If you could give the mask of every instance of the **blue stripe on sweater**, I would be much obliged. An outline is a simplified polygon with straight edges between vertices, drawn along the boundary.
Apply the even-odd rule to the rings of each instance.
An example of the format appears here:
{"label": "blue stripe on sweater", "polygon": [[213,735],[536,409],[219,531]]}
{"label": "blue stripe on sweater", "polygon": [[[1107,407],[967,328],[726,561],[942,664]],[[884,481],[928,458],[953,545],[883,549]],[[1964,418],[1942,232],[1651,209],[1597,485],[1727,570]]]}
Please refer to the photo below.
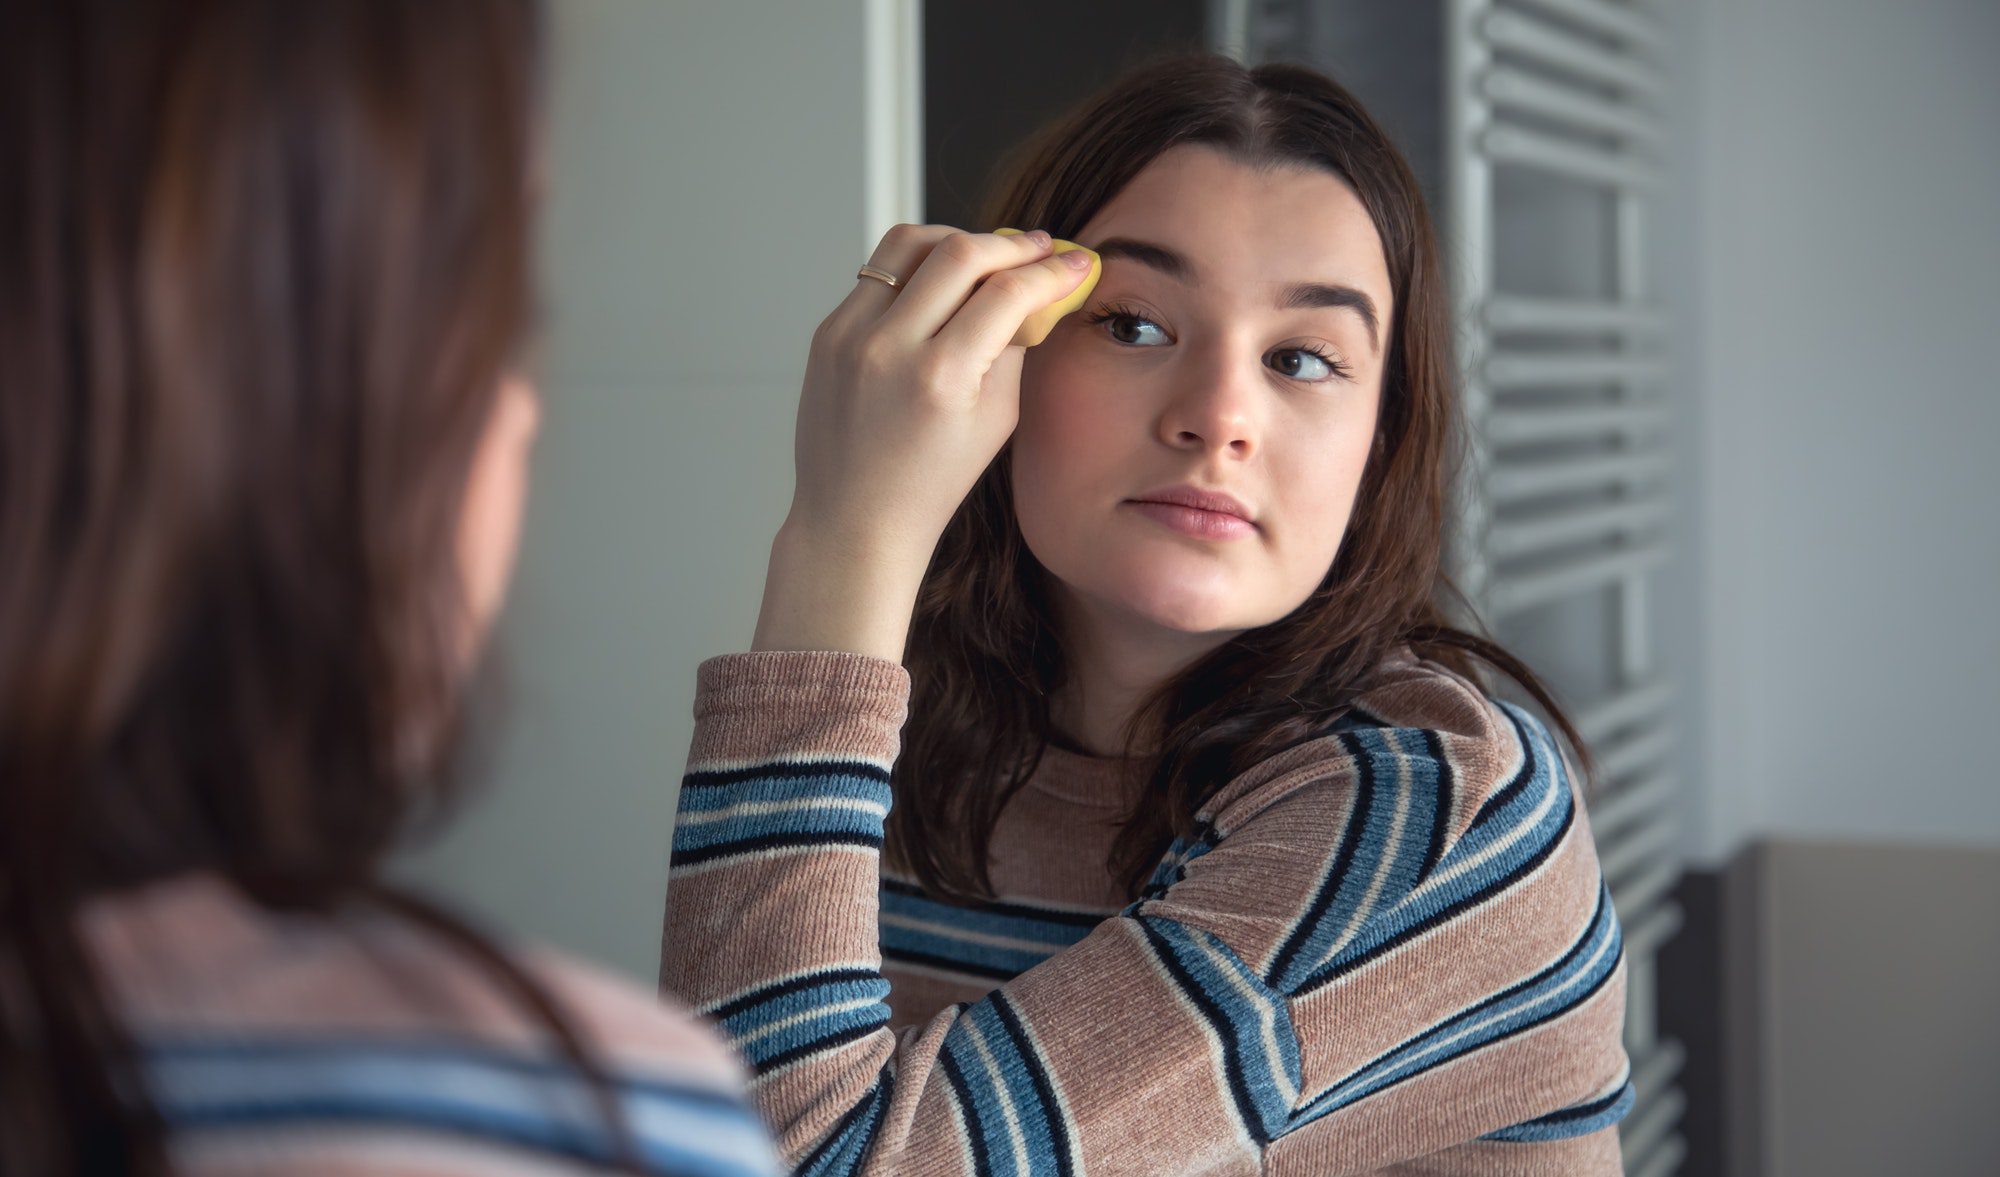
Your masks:
{"label": "blue stripe on sweater", "polygon": [[893,1089],[893,1075],[886,1070],[856,1104],[836,1122],[826,1135],[794,1168],[792,1177],[846,1177],[860,1170],[885,1116]]}
{"label": "blue stripe on sweater", "polygon": [[880,812],[847,807],[803,807],[779,812],[762,812],[726,820],[697,823],[677,822],[674,839],[674,856],[680,858],[727,844],[758,841],[786,835],[815,836],[880,836],[884,820]]}
{"label": "blue stripe on sweater", "polygon": [[1365,965],[1403,943],[1488,901],[1537,868],[1561,843],[1573,823],[1576,810],[1566,774],[1546,730],[1531,716],[1505,705],[1514,719],[1527,755],[1522,769],[1510,783],[1495,793],[1431,875],[1448,874],[1457,864],[1489,853],[1501,842],[1510,843],[1476,867],[1443,883],[1420,888],[1371,919],[1345,946],[1299,984],[1297,994],[1309,993]]}
{"label": "blue stripe on sweater", "polygon": [[[887,809],[892,799],[889,780],[865,771],[858,771],[851,761],[816,767],[814,771],[737,780],[727,783],[699,783],[691,773],[681,792],[677,809],[683,818],[708,814],[744,803],[785,804],[836,798],[867,801]],[[774,773],[785,766],[773,764]]]}
{"label": "blue stripe on sweater", "polygon": [[1536,1142],[1573,1138],[1599,1131],[1619,1122],[1630,1112],[1636,1100],[1636,1090],[1629,1079],[1610,1095],[1556,1111],[1543,1116],[1485,1134],[1480,1139],[1510,1142]]}
{"label": "blue stripe on sweater", "polygon": [[[880,891],[881,912],[880,941],[885,956],[898,961],[931,965],[991,979],[1008,980],[1085,938],[1098,923],[1114,914],[1072,911],[1016,902],[994,902],[961,906],[927,898],[911,884],[884,877]],[[986,943],[981,937],[992,937],[1021,942],[1015,945]],[[917,921],[927,926],[913,928],[906,921]]]}
{"label": "blue stripe on sweater", "polygon": [[889,781],[891,767],[871,759],[831,758],[827,759],[769,759],[725,769],[712,768],[691,770],[684,775],[682,789],[734,788],[746,783],[760,783],[797,778],[823,779],[829,776],[854,776]]}
{"label": "blue stripe on sweater", "polygon": [[1320,883],[1265,972],[1271,986],[1287,994],[1299,992],[1373,915],[1410,893],[1432,865],[1441,823],[1449,821],[1448,784],[1442,779],[1443,763],[1429,732],[1414,728],[1364,729],[1341,732],[1338,738],[1356,767],[1355,807],[1341,842],[1320,870]]}
{"label": "blue stripe on sweater", "polygon": [[1273,990],[1221,940],[1209,932],[1157,917],[1137,916],[1135,922],[1161,966],[1221,1042],[1223,1077],[1247,1136],[1262,1145],[1286,1132],[1302,1076],[1297,1038],[1284,997]]}
{"label": "blue stripe on sweater", "polygon": [[1003,995],[998,994],[965,1008],[947,1033],[942,1047],[956,1074],[955,1089],[971,1110],[967,1122],[978,1126],[973,1149],[985,1151],[995,1177],[1025,1177],[1029,1174],[1073,1172],[1075,1160],[1069,1149],[1073,1133],[1055,1097],[1053,1085],[1017,1014]]}
{"label": "blue stripe on sweater", "polygon": [[[677,868],[780,847],[881,846],[890,792],[887,771],[867,761],[838,760],[822,762],[772,762],[738,769],[690,772],[682,781],[670,865]],[[749,812],[728,813],[738,806],[752,807]]]}
{"label": "blue stripe on sweater", "polygon": [[792,984],[768,987],[762,999],[730,1002],[730,1012],[718,1018],[718,1025],[756,1071],[761,1072],[826,1047],[843,1044],[889,1022],[890,1011],[885,1002],[890,984],[873,970],[831,970],[798,979]]}
{"label": "blue stripe on sweater", "polygon": [[947,926],[960,931],[1035,942],[1057,949],[1079,942],[1101,921],[1115,912],[1080,912],[1016,902],[961,905],[933,900],[909,885],[885,877],[879,889],[882,913]]}
{"label": "blue stripe on sweater", "polygon": [[1188,865],[1214,848],[1220,841],[1222,834],[1211,822],[1203,821],[1190,836],[1176,836],[1153,870],[1139,897],[1141,901],[1159,898],[1186,877]]}
{"label": "blue stripe on sweater", "polygon": [[1622,933],[1613,908],[1608,886],[1600,882],[1597,908],[1586,931],[1563,957],[1536,975],[1489,998],[1371,1061],[1331,1088],[1312,1097],[1301,1109],[1297,1121],[1299,1125],[1484,1047],[1524,1033],[1563,1014],[1588,1000],[1611,978],[1622,955]]}
{"label": "blue stripe on sweater", "polygon": [[[941,1048],[937,1057],[938,1067],[943,1072],[965,1128],[967,1151],[972,1159],[975,1177],[992,1177],[995,1172],[994,1160],[988,1146],[989,1128],[980,1113],[981,1101],[975,1097],[964,1069],[953,1051]],[[960,1015],[967,1007],[967,1003],[960,1002],[951,1007]]]}
{"label": "blue stripe on sweater", "polygon": [[880,928],[881,949],[885,957],[900,962],[933,966],[996,980],[1009,980],[1054,955],[1056,947],[1031,950],[981,943],[942,933],[909,928],[883,923]]}
{"label": "blue stripe on sweater", "polygon": [[1055,1081],[1031,1031],[1010,998],[1003,992],[995,990],[990,999],[997,1020],[1008,1036],[1011,1048],[1021,1059],[1021,1067],[1040,1104],[1050,1137],[1050,1151],[1055,1163],[1057,1177],[1071,1177],[1081,1165],[1076,1152],[1074,1128],[1055,1085]]}
{"label": "blue stripe on sweater", "polygon": [[[150,1093],[171,1131],[205,1133],[283,1129],[310,1131],[333,1123],[421,1129],[595,1163],[608,1163],[616,1155],[613,1141],[591,1090],[573,1070],[538,1057],[476,1045],[390,1042],[358,1044],[350,1038],[248,1038],[225,1041],[142,1034],[140,1054]],[[614,1088],[641,1162],[649,1173],[707,1177],[768,1177],[778,1170],[768,1133],[751,1109],[734,1095],[700,1087],[633,1081],[614,1074]]]}

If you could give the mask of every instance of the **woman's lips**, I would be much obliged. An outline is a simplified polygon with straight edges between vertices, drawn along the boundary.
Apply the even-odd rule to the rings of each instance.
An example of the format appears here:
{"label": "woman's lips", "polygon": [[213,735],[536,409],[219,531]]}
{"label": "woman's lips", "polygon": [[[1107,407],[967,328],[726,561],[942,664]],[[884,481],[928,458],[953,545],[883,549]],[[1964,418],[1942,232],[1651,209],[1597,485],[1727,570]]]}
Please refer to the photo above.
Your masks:
{"label": "woman's lips", "polygon": [[1177,532],[1199,538],[1220,540],[1238,538],[1254,533],[1257,529],[1253,523],[1234,515],[1171,504],[1135,500],[1127,503],[1149,518]]}

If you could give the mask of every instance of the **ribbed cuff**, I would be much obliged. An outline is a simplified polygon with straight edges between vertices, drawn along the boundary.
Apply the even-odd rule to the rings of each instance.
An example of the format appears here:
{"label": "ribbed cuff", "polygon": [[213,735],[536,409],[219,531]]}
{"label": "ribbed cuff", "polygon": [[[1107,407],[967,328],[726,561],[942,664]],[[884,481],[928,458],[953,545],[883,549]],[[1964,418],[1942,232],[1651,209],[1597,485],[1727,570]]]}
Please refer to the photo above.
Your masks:
{"label": "ribbed cuff", "polygon": [[697,724],[693,762],[754,759],[762,757],[846,755],[893,764],[908,711],[911,685],[908,670],[899,662],[851,651],[811,650],[803,651],[745,651],[714,656],[699,664],[693,714]]}

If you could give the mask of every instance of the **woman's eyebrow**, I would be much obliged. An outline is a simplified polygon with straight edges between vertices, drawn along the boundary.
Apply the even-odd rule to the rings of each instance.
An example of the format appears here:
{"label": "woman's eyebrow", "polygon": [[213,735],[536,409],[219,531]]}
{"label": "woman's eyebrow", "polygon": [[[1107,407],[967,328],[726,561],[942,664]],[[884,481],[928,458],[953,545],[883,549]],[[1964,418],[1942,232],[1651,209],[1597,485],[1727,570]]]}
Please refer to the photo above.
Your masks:
{"label": "woman's eyebrow", "polygon": [[[1345,284],[1313,282],[1289,284],[1283,291],[1276,305],[1280,309],[1345,308],[1355,312],[1367,328],[1372,349],[1379,354],[1379,317],[1373,300],[1363,291]],[[1182,254],[1166,246],[1125,237],[1108,238],[1092,247],[1103,261],[1123,257],[1138,262],[1191,287],[1200,285],[1194,265]]]}

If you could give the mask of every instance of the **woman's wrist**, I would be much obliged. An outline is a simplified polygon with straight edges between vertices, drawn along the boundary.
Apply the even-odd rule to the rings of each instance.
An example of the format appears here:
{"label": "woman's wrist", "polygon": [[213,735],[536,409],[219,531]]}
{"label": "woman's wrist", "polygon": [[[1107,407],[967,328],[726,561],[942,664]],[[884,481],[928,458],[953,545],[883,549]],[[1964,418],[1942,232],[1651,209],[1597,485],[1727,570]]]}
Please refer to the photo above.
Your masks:
{"label": "woman's wrist", "polygon": [[835,541],[787,520],[774,540],[752,650],[845,650],[901,662],[925,566],[913,559],[864,544]]}

